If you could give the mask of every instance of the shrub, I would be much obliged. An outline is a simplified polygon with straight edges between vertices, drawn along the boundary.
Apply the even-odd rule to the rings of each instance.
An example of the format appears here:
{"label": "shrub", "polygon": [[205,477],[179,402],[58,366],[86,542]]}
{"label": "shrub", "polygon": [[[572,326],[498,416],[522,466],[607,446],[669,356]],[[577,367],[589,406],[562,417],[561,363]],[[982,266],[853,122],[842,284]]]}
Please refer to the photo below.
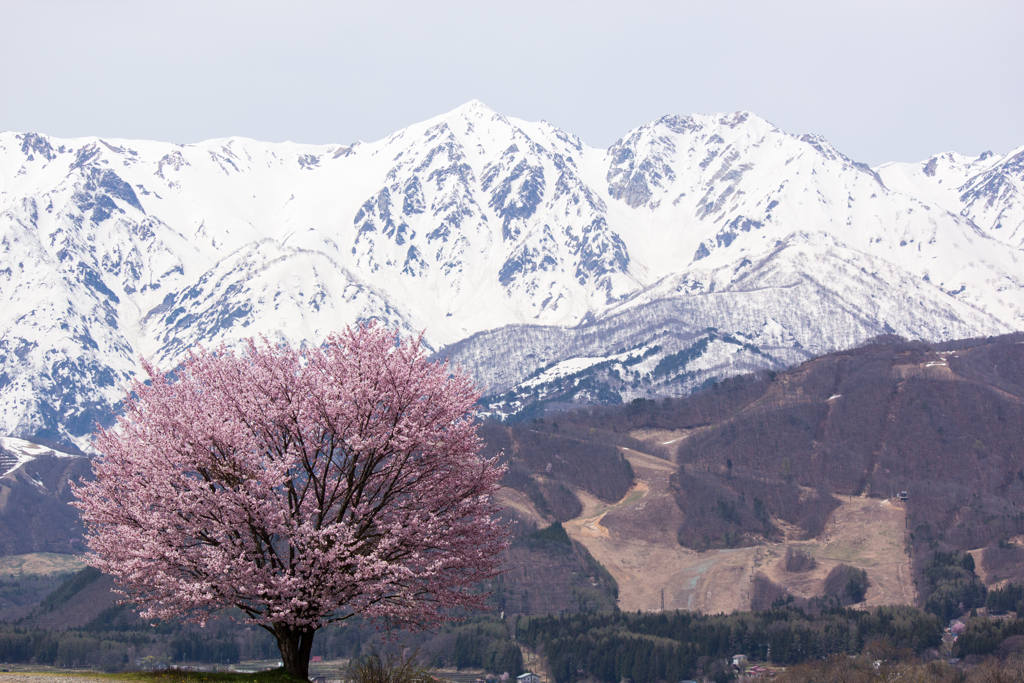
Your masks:
{"label": "shrub", "polygon": [[844,564],[839,564],[830,571],[824,582],[824,592],[838,599],[841,604],[856,604],[864,600],[869,583],[866,571]]}
{"label": "shrub", "polygon": [[799,572],[808,571],[814,569],[817,565],[816,559],[812,556],[800,550],[795,549],[789,546],[786,551],[784,562],[786,572]]}
{"label": "shrub", "polygon": [[383,656],[375,651],[367,656],[352,660],[347,669],[346,678],[353,683],[432,683],[431,668],[419,662],[418,651],[406,656],[395,653],[388,654]]}

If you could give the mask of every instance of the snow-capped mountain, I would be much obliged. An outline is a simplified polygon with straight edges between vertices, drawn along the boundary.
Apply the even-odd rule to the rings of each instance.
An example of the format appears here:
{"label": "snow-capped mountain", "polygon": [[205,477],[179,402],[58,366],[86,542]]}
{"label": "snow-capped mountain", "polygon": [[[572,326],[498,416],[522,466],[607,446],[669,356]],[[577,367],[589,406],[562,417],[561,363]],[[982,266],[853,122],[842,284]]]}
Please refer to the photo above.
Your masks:
{"label": "snow-capped mountain", "polygon": [[[138,370],[140,355],[169,367],[194,344],[211,345],[260,334],[312,343],[355,321],[376,317],[406,333],[424,332],[429,347],[469,368],[493,396],[512,391],[500,413],[543,399],[560,380],[565,400],[625,400],[662,391],[681,394],[713,377],[794,363],[813,353],[851,346],[883,332],[930,340],[992,334],[1024,328],[1024,278],[1019,262],[1024,244],[1024,148],[1004,157],[940,155],[920,165],[892,164],[872,169],[848,159],[819,137],[790,135],[749,113],[665,118],[633,130],[608,150],[595,149],[551,125],[506,118],[476,101],[373,143],[320,146],[264,143],[236,138],[186,145],[90,138],[64,141],[33,133],[0,133],[0,433],[86,444],[94,421],[108,422],[126,380]],[[565,393],[564,378],[588,373],[582,389]]]}
{"label": "snow-capped mountain", "polygon": [[918,195],[952,212],[968,218],[987,235],[1018,249],[1024,246],[1024,145],[1000,157],[988,151],[975,159],[951,152],[937,155],[919,164],[886,164],[877,169],[880,175],[890,187],[898,191]]}

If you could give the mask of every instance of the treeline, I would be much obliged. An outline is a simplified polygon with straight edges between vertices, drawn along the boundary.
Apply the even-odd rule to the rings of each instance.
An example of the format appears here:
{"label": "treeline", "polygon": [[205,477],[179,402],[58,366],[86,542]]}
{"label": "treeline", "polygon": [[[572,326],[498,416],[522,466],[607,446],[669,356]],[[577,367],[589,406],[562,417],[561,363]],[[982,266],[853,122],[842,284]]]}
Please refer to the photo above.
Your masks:
{"label": "treeline", "polygon": [[787,665],[839,653],[858,654],[868,642],[879,639],[917,653],[941,643],[941,624],[935,616],[910,607],[880,607],[869,612],[830,606],[815,614],[793,606],[764,611],[723,615],[701,615],[687,612],[584,614],[556,617],[520,618],[516,628],[517,638],[526,645],[542,649],[557,683],[591,679],[611,683],[629,679],[636,683],[679,680],[707,673],[709,664],[742,653],[755,660]]}
{"label": "treeline", "polygon": [[1020,616],[1024,616],[1024,585],[1009,583],[998,589],[989,590],[985,603],[986,612],[990,614],[1004,614],[1010,611],[1014,611]]}
{"label": "treeline", "polygon": [[[79,628],[55,629],[30,625],[34,616],[42,615],[51,620],[73,599],[86,591],[102,589],[99,571],[89,567],[68,576],[20,623],[0,623],[0,662],[66,667],[89,667],[111,672],[135,668],[138,660],[167,664],[182,663],[233,664],[243,660],[263,660],[280,658],[275,638],[263,628],[244,623],[244,614],[229,611],[207,623],[205,628],[173,621],[142,620],[133,606],[112,604]],[[447,623],[436,633],[396,632],[394,642],[383,643],[378,628],[358,617],[318,630],[311,654],[326,659],[345,659],[378,650],[413,648],[434,665],[481,668],[497,674],[517,675],[522,672],[522,656],[504,622],[491,616],[475,615],[462,622]],[[598,569],[576,555],[586,551],[570,540],[559,524],[517,540],[517,546],[543,547],[551,557],[566,556],[564,563],[555,570],[570,576],[568,584],[581,586],[582,605],[591,609],[614,609],[614,599],[592,587]],[[17,588],[14,580],[6,582],[8,590]],[[574,580],[572,570],[582,566]],[[28,581],[33,587],[37,583],[31,576]]]}
{"label": "treeline", "polygon": [[957,637],[954,647],[954,651],[957,656],[964,657],[971,655],[985,655],[996,652],[999,647],[1008,639],[1015,636],[1024,636],[1024,619],[1017,618],[996,620],[985,617],[977,617],[968,620],[965,631]]}
{"label": "treeline", "polygon": [[716,423],[728,419],[760,398],[767,392],[777,374],[773,372],[742,375],[711,383],[704,389],[682,399],[635,399],[624,406],[591,406],[581,409],[558,414],[557,421],[564,428],[568,425],[576,425],[584,429],[595,428],[621,434],[640,429],[686,429]]}
{"label": "treeline", "polygon": [[234,636],[223,629],[214,634],[190,632],[182,633],[174,636],[169,642],[170,658],[173,662],[206,662],[228,664],[239,662],[241,649],[237,640]]}
{"label": "treeline", "polygon": [[423,650],[434,652],[432,664],[437,667],[476,668],[497,674],[507,673],[513,679],[523,672],[523,659],[521,650],[511,639],[508,628],[504,622],[492,619],[483,619],[472,623],[458,626],[446,634],[433,638],[422,646]]}
{"label": "treeline", "polygon": [[118,671],[128,665],[130,656],[136,647],[150,643],[153,639],[147,636],[125,638],[123,634],[97,634],[82,630],[57,631],[45,629],[26,629],[6,624],[0,624],[0,661],[11,663],[27,663],[61,667],[94,667],[109,671]]}
{"label": "treeline", "polygon": [[447,622],[436,632],[396,632],[392,640],[382,641],[380,633],[372,626],[357,618],[353,624],[327,627],[317,634],[312,653],[327,659],[338,659],[356,657],[372,652],[389,653],[417,652],[421,661],[435,667],[448,667],[481,669],[499,675],[507,672],[512,679],[523,672],[522,652],[512,639],[509,629],[504,621],[490,615],[474,615],[462,622]]}
{"label": "treeline", "polygon": [[[135,661],[145,656],[162,663],[202,663],[226,665],[249,659],[271,659],[280,657],[274,638],[262,628],[218,620],[203,630],[168,622],[160,622],[155,629],[147,624],[139,629],[96,631],[89,627],[61,631],[0,624],[0,662],[44,665],[67,668],[89,667],[111,672],[135,668]],[[513,677],[523,672],[522,653],[512,640],[505,623],[492,617],[477,617],[465,623],[452,623],[437,633],[398,634],[395,643],[383,643],[376,628],[362,622],[322,628],[317,634],[311,654],[326,659],[344,659],[371,651],[410,647],[419,651],[425,660],[438,667],[480,668],[499,675],[507,672]]]}
{"label": "treeline", "polygon": [[987,597],[987,590],[984,584],[975,574],[975,563],[972,555],[959,551],[935,551],[924,563],[922,573],[923,582],[919,581],[926,610],[942,619],[944,623],[968,611],[985,605]]}

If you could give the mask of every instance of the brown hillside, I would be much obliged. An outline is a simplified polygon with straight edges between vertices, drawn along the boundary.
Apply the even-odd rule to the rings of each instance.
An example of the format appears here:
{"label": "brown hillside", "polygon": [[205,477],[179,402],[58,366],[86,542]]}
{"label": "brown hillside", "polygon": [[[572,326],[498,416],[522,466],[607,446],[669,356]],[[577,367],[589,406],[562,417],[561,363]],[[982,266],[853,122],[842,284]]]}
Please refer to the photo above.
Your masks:
{"label": "brown hillside", "polygon": [[[1024,577],[1024,335],[937,345],[891,339],[814,359],[786,372],[737,377],[714,384],[686,399],[639,401],[620,407],[593,407],[509,426],[488,421],[481,429],[486,455],[499,455],[508,468],[501,497],[518,539],[509,555],[509,571],[493,584],[495,606],[514,614],[601,609],[613,604],[616,580],[621,608],[659,610],[664,589],[666,607],[721,611],[750,608],[779,588],[798,598],[822,595],[824,579],[839,563],[868,572],[867,604],[918,602],[912,570],[937,549],[974,550],[980,574],[989,585]],[[0,479],[0,555],[79,551],[81,528],[66,481],[88,475],[88,460],[41,458]],[[786,571],[786,553],[800,551],[814,560],[804,571]],[[575,543],[537,532],[561,521]],[[79,620],[103,607],[83,594]],[[910,496],[904,505],[895,498],[904,489]]]}
{"label": "brown hillside", "polygon": [[[48,608],[45,601],[35,608],[31,614],[20,622],[27,627],[38,627],[55,629],[80,628],[92,621],[103,611],[114,606],[119,596],[112,592],[114,581],[110,576],[99,576],[98,578],[84,586],[65,601]],[[134,613],[129,614],[135,619]]]}
{"label": "brown hillside", "polygon": [[[664,609],[684,609],[715,613],[769,606],[758,604],[757,577],[761,575],[795,597],[808,598],[824,594],[824,580],[832,569],[842,563],[867,571],[871,582],[866,596],[865,605],[912,604],[916,599],[909,558],[904,551],[904,512],[900,503],[863,497],[846,500],[828,521],[826,534],[804,541],[802,530],[775,519],[782,529],[778,538],[756,546],[698,552],[679,545],[676,530],[683,518],[669,483],[677,469],[672,463],[635,451],[625,451],[638,479],[632,490],[620,501],[609,506],[583,493],[585,512],[565,525],[571,536],[585,545],[614,577],[618,584],[620,609],[654,611]],[[786,550],[797,549],[815,559],[812,570],[786,572]]]}
{"label": "brown hillside", "polygon": [[[987,582],[1024,579],[1024,556],[1013,548],[1024,530],[1024,334],[934,346],[886,338],[860,348],[817,358],[783,373],[740,377],[723,381],[683,400],[641,401],[619,408],[597,407],[547,418],[567,430],[601,429],[647,439],[642,449],[665,455],[679,468],[668,476],[668,487],[677,505],[671,510],[660,501],[649,515],[637,507],[627,522],[623,503],[595,523],[591,506],[568,526],[580,540],[600,527],[610,532],[619,523],[624,546],[618,551],[587,545],[619,578],[624,602],[629,594],[625,576],[638,574],[640,549],[630,546],[671,522],[682,551],[726,550],[765,556],[755,569],[799,595],[813,593],[813,581],[802,584],[764,564],[791,543],[807,544],[820,559],[838,562],[857,556],[854,539],[861,524],[862,546],[884,520],[890,537],[870,551],[890,553],[870,561],[894,568],[884,593],[897,603],[914,599],[913,580],[904,558],[909,551],[918,565],[936,549],[978,550],[979,568]],[[823,550],[838,539],[844,533],[853,545],[842,552]],[[627,456],[641,481],[651,488],[637,458]],[[648,610],[660,606],[660,588],[657,601],[637,598],[636,604]],[[909,494],[904,508],[895,498],[902,490]],[[878,595],[868,589],[868,603],[878,603]],[[845,518],[850,520],[842,531],[833,527]],[[824,561],[816,572],[829,570]]]}
{"label": "brown hillside", "polygon": [[69,505],[73,497],[68,482],[81,480],[92,476],[90,461],[86,458],[66,458],[44,455],[23,465],[0,479],[0,556],[17,555],[40,552],[70,554],[84,552],[81,538],[83,530],[77,510]]}

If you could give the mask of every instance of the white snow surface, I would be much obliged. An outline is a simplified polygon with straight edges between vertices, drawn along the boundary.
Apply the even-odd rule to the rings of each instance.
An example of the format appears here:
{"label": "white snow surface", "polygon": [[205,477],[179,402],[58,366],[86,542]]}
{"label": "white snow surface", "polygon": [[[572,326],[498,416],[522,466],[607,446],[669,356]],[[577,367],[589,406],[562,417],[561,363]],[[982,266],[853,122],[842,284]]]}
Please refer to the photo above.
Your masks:
{"label": "white snow surface", "polygon": [[[0,437],[0,447],[15,458],[11,459],[5,459],[4,468],[0,472],[0,476],[4,476],[17,469],[23,465],[43,455],[52,455],[65,458],[78,457],[74,455],[37,444],[23,439],[8,437]],[[37,483],[40,487],[43,485]]]}
{"label": "white snow surface", "polygon": [[[934,340],[1003,333],[1024,328],[1024,149],[974,158],[945,153],[919,164],[888,164],[872,170],[845,157],[820,136],[788,134],[749,112],[662,118],[631,131],[608,150],[596,149],[551,125],[508,118],[475,101],[373,143],[306,145],[227,138],[190,145],[94,138],[62,140],[35,133],[0,132],[0,433],[67,439],[86,447],[96,419],[106,420],[143,356],[171,368],[192,345],[230,344],[254,335],[314,344],[351,324],[374,317],[407,334],[424,333],[429,348],[448,354],[494,391],[513,386],[550,362],[594,364],[667,328],[683,333],[714,326],[781,358],[851,346],[883,332]],[[726,345],[699,360],[729,368],[736,350]]]}
{"label": "white snow surface", "polygon": [[[518,385],[524,389],[528,389],[550,383],[561,378],[574,374],[610,359],[601,357],[592,358],[584,357],[576,357],[558,363],[536,376],[522,382]],[[611,358],[618,358],[623,356],[614,356]]]}

